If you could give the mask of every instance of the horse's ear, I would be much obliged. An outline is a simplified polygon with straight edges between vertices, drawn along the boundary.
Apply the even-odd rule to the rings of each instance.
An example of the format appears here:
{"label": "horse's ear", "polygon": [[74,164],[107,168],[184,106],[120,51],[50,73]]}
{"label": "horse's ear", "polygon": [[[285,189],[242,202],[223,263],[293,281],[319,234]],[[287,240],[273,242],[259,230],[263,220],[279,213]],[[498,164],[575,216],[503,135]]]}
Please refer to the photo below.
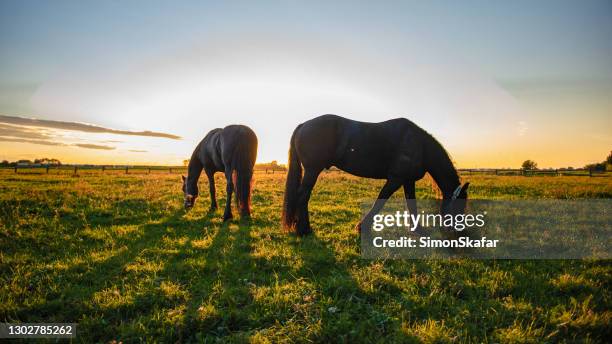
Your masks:
{"label": "horse's ear", "polygon": [[181,175],[182,181],[185,182],[186,181],[186,177],[183,175]]}

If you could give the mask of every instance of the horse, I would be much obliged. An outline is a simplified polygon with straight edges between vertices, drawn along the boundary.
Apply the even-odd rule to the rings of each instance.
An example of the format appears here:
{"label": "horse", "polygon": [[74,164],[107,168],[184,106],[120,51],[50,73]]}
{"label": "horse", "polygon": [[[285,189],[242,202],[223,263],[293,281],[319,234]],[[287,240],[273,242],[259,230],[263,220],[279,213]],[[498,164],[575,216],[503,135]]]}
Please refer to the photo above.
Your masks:
{"label": "horse", "polygon": [[189,162],[187,178],[182,175],[185,211],[191,209],[194,205],[199,193],[198,182],[203,169],[208,177],[211,201],[210,212],[216,211],[217,206],[214,176],[215,172],[224,172],[227,184],[226,188],[227,196],[223,218],[224,222],[232,218],[231,202],[232,192],[236,192],[235,199],[242,219],[249,217],[251,212],[250,204],[252,179],[254,166],[256,160],[258,140],[252,129],[243,125],[229,125],[222,129],[218,128],[211,130],[196,147]]}
{"label": "horse", "polygon": [[387,179],[376,201],[370,210],[355,227],[360,233],[365,223],[371,223],[373,216],[379,212],[393,193],[403,186],[408,209],[410,213],[416,214],[415,182],[429,172],[443,194],[441,213],[464,213],[469,183],[461,185],[458,174],[448,154],[441,144],[431,135],[408,119],[398,118],[378,123],[361,122],[334,115],[327,114],[307,121],[297,126],[290,138],[289,161],[283,205],[282,222],[284,228],[288,230],[295,229],[297,235],[302,236],[312,232],[309,219],[308,204],[312,190],[320,173],[324,170],[334,166],[355,176],[377,179]]}

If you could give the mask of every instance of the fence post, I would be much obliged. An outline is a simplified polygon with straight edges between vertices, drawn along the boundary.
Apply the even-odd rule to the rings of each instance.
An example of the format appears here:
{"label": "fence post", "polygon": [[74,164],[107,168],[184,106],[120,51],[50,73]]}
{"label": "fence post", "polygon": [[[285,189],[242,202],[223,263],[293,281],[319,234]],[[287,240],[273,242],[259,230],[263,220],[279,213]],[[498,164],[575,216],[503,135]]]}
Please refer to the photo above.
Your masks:
{"label": "fence post", "polygon": [[172,168],[169,168],[169,174],[173,173],[172,172]]}
{"label": "fence post", "polygon": [[589,177],[592,177],[592,169],[593,168],[589,167]]}
{"label": "fence post", "polygon": [[151,172],[151,168],[149,166],[148,170],[148,174],[152,173]]}
{"label": "fence post", "polygon": [[74,175],[77,175],[77,170],[78,168],[75,164],[74,169]]}
{"label": "fence post", "polygon": [[102,172],[105,172],[105,167],[103,164],[102,168]]}
{"label": "fence post", "polygon": [[128,170],[128,166],[126,166],[125,169],[125,174],[129,174]]}
{"label": "fence post", "polygon": [[17,170],[18,168],[17,163],[14,168],[14,173],[18,174],[16,173],[18,173]]}
{"label": "fence post", "polygon": [[49,165],[46,165],[46,172],[48,175],[49,171]]}

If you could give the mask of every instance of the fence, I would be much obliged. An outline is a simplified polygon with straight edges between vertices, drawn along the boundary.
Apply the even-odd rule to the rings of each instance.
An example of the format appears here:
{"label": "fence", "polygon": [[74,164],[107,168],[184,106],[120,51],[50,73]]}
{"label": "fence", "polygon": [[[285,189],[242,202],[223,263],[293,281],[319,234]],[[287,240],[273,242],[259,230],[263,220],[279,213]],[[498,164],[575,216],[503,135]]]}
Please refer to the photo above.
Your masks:
{"label": "fence", "polygon": [[[58,173],[70,173],[73,175],[79,175],[79,173],[95,172],[108,173],[137,174],[167,173],[172,174],[187,174],[187,167],[181,166],[120,166],[98,165],[64,165],[60,166],[42,165],[36,166],[22,166],[0,167],[0,169],[8,170],[12,170],[16,173],[37,173],[41,174]],[[538,175],[561,176],[576,176],[605,177],[612,176],[612,173],[604,171],[598,171],[590,169],[552,169],[534,170],[512,169],[458,169],[459,173],[465,175],[488,175],[507,176],[511,175],[520,176],[534,176]],[[254,172],[264,174],[285,174],[287,169],[261,168],[256,167]],[[331,171],[343,172],[334,168]]]}
{"label": "fence", "polygon": [[606,171],[601,171],[590,169],[539,169],[535,170],[513,169],[461,169],[457,170],[462,174],[467,175],[492,175],[505,176],[509,175],[526,176],[546,175],[555,176],[587,176],[591,177],[608,176],[612,176],[612,174]]}
{"label": "fence", "polygon": [[141,174],[162,173],[186,173],[187,169],[186,167],[176,166],[118,166],[96,165],[72,165],[52,166],[42,165],[40,166],[21,166],[3,167],[3,169],[12,169],[16,173],[27,173],[25,172],[42,174],[59,173],[70,173],[74,175],[85,172],[112,173],[118,173],[129,174],[137,173]]}
{"label": "fence", "polygon": [[[170,174],[187,173],[187,167],[181,166],[122,166],[100,165],[63,165],[59,166],[45,165],[26,165],[18,166],[0,167],[0,169],[11,170],[15,173],[36,173],[40,174],[61,173],[70,173],[74,175],[85,172],[113,173],[132,174],[169,173]],[[276,168],[256,168],[254,172],[268,174],[282,174],[286,173],[286,169]]]}

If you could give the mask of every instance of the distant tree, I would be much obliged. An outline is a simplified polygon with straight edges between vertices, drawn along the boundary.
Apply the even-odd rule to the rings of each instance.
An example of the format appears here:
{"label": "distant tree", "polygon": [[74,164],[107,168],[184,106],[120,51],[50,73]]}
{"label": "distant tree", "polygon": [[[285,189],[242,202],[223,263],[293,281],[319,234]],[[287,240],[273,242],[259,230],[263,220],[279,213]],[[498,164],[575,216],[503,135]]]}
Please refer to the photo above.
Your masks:
{"label": "distant tree", "polygon": [[537,169],[537,164],[535,161],[531,160],[525,160],[522,164],[522,169],[525,170],[533,170]]}
{"label": "distant tree", "polygon": [[2,166],[9,166],[9,164],[10,164],[8,160],[3,160],[0,164]]}
{"label": "distant tree", "polygon": [[605,171],[610,168],[608,166],[612,168],[612,150],[605,160],[599,163],[592,163],[585,166],[585,169],[593,170],[598,171]]}
{"label": "distant tree", "polygon": [[57,166],[61,165],[61,163],[58,159],[50,158],[39,158],[41,159],[36,159],[34,160],[34,164],[49,165],[57,165]]}
{"label": "distant tree", "polygon": [[184,166],[188,166],[190,161],[190,159],[185,159],[184,161],[183,159],[183,164]]}
{"label": "distant tree", "polygon": [[604,162],[600,162],[602,163],[594,163],[586,165],[585,168],[586,169],[598,171],[605,171],[606,169],[606,163]]}

